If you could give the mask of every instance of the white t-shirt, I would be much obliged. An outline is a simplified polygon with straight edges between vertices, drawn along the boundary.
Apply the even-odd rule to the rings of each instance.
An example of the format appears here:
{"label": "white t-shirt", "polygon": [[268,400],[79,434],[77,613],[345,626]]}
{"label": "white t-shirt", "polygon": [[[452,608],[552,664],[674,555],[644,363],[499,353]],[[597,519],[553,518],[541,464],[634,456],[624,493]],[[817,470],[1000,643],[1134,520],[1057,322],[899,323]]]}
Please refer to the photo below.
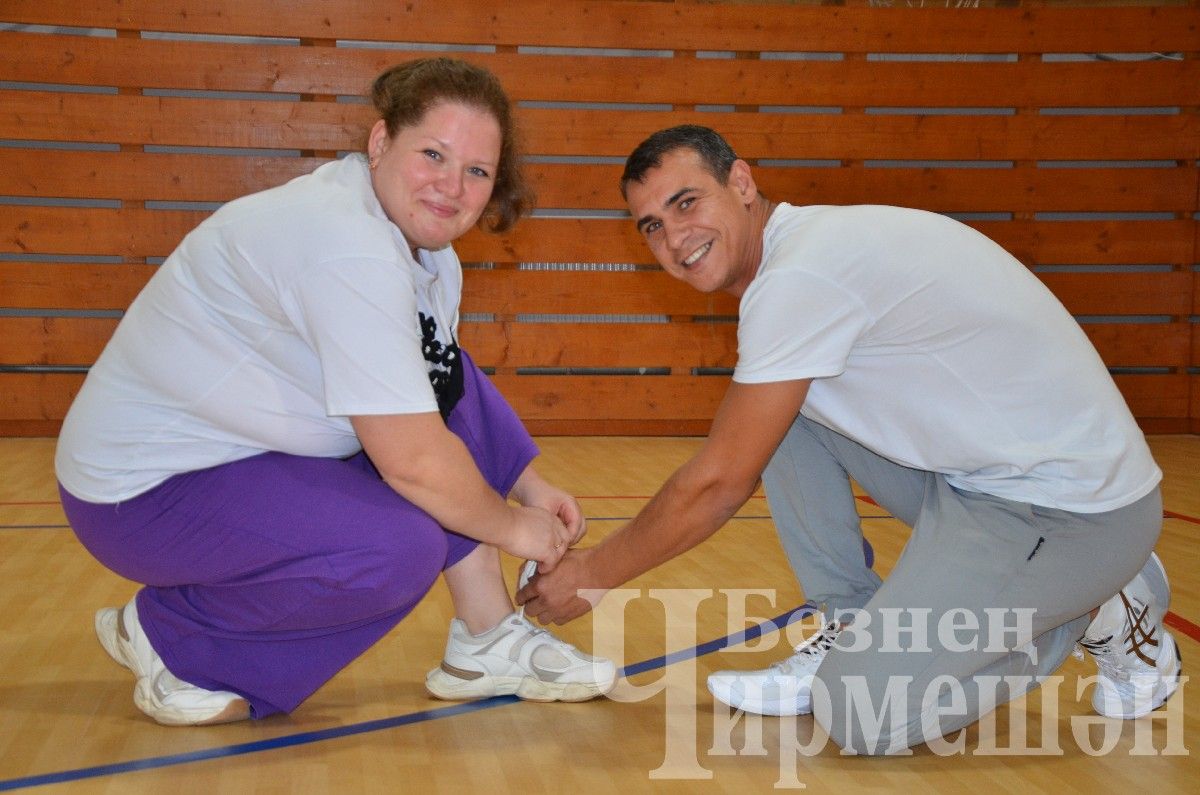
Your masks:
{"label": "white t-shirt", "polygon": [[438,411],[424,347],[453,343],[462,283],[461,265],[451,248],[421,253],[417,263],[399,229],[388,220],[372,189],[365,157],[353,154],[279,187],[229,202],[188,234],[136,298],[90,373],[64,421],[56,456],[57,478],[70,493],[87,501],[112,503],[140,494],[171,476],[271,451],[318,457],[343,457],[361,450],[348,416]]}
{"label": "white t-shirt", "polygon": [[953,486],[1022,502],[1086,513],[1114,510],[1147,495],[1162,477],[1143,436],[1095,349],[1063,306],[1021,263],[977,231],[938,214],[886,206],[781,206],[774,211],[765,228],[762,265],[740,301],[738,361],[733,378],[743,384],[814,378],[801,413],[901,465],[945,474]]}

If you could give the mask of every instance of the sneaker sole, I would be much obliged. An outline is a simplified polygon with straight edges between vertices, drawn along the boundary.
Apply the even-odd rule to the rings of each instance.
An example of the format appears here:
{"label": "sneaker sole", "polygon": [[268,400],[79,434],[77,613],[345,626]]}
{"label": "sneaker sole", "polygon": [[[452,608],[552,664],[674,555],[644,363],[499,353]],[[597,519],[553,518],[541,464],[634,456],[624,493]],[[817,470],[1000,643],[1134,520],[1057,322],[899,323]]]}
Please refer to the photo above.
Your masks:
{"label": "sneaker sole", "polygon": [[1097,713],[1105,717],[1129,720],[1141,718],[1162,707],[1178,689],[1182,678],[1182,657],[1181,652],[1172,634],[1164,630],[1164,644],[1169,643],[1170,648],[1163,648],[1164,652],[1173,654],[1175,659],[1175,672],[1173,676],[1165,677],[1156,689],[1154,696],[1149,705],[1127,714],[1119,711],[1107,712],[1100,708],[1104,705],[1102,700],[1093,699],[1093,707]]}
{"label": "sneaker sole", "polygon": [[444,700],[470,700],[505,695],[515,695],[524,700],[540,702],[580,702],[590,700],[610,692],[615,684],[615,678],[607,682],[579,683],[559,683],[547,682],[531,677],[495,677],[484,675],[470,681],[452,675],[438,667],[429,672],[425,680],[426,689],[432,696]]}
{"label": "sneaker sole", "polygon": [[214,725],[250,719],[249,703],[238,696],[214,716],[210,710],[201,710],[198,714],[166,707],[153,696],[149,674],[140,672],[136,663],[136,656],[119,634],[119,613],[122,608],[104,608],[96,612],[94,623],[96,634],[101,645],[112,660],[132,672],[137,679],[133,696],[135,707],[159,724],[169,726]]}
{"label": "sneaker sole", "polygon": [[141,677],[135,687],[133,700],[138,709],[162,726],[207,726],[248,720],[250,716],[249,704],[245,699],[237,697],[216,714],[212,714],[211,710],[202,710],[194,712],[180,710],[167,707],[152,696],[150,680]]}
{"label": "sneaker sole", "polygon": [[781,717],[786,716],[808,715],[812,713],[811,697],[801,703],[799,698],[786,702],[778,701],[766,701],[752,702],[743,695],[739,696],[734,694],[732,678],[728,679],[716,675],[708,677],[706,684],[709,691],[715,699],[729,706],[747,713]]}

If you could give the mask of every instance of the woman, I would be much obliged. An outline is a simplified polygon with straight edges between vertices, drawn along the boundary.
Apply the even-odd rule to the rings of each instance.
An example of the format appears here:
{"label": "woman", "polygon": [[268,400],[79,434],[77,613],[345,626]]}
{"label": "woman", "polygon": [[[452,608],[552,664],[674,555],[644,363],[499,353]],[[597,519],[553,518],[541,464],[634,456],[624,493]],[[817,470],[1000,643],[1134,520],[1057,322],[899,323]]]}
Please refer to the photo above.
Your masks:
{"label": "woman", "polygon": [[227,203],[187,236],[134,302],[67,413],[55,458],[63,505],[78,538],[103,565],[145,586],[126,607],[99,610],[95,627],[106,652],[136,675],[135,705],[157,721],[169,725],[211,724],[290,711],[397,624],[444,573],[455,609],[444,662],[426,677],[430,693],[446,699],[513,693],[536,700],[582,700],[608,691],[616,675],[612,663],[582,654],[515,614],[500,569],[498,548],[549,570],[585,530],[578,501],[542,479],[531,465],[537,449],[508,405],[455,342],[462,269],[450,243],[486,216],[494,232],[509,228],[530,202],[517,162],[509,102],[493,74],[457,60],[423,59],[394,67],[376,78],[371,95],[380,117],[369,133],[366,155],[351,155],[282,186]]}

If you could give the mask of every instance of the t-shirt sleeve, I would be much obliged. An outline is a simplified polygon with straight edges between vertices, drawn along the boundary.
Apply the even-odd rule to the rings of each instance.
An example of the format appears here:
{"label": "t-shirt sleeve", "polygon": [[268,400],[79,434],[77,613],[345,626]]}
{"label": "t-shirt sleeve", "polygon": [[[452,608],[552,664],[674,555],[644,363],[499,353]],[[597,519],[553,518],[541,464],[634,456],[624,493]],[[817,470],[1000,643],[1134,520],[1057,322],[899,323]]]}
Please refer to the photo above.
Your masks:
{"label": "t-shirt sleeve", "polygon": [[419,413],[439,410],[423,357],[414,284],[411,275],[402,263],[368,258],[348,258],[317,264],[301,274],[283,295],[284,310],[302,338],[312,347],[319,360],[328,416]]}
{"label": "t-shirt sleeve", "polygon": [[738,334],[738,360],[732,380],[743,383],[763,383],[834,376],[844,371],[852,347],[870,324],[868,312],[857,298],[835,283],[808,272],[792,270],[782,270],[759,274],[741,301]]}

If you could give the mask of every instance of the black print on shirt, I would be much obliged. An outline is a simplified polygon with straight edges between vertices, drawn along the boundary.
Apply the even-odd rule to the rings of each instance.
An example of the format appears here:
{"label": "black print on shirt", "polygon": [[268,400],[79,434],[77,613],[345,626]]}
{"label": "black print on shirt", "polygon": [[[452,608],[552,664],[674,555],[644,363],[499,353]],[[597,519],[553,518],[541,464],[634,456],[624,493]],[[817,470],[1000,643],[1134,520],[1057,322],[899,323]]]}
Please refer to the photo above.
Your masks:
{"label": "black print on shirt", "polygon": [[435,319],[420,312],[418,312],[422,333],[423,356],[429,364],[429,377],[437,399],[440,413],[445,420],[464,393],[462,362],[459,347],[455,342],[445,345],[436,338],[437,324]]}

